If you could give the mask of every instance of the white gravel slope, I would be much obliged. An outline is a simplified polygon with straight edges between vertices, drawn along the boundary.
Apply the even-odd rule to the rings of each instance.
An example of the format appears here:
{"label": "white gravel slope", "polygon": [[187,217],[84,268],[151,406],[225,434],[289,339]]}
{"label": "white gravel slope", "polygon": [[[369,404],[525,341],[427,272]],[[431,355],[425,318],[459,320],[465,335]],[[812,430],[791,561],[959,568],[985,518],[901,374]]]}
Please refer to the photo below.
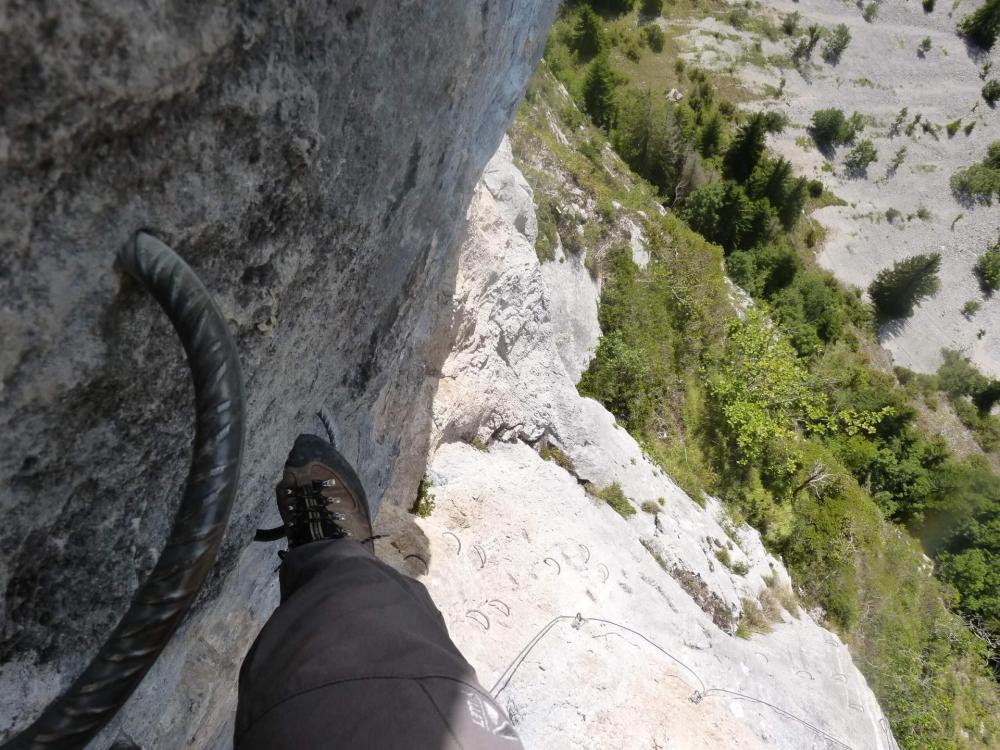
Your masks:
{"label": "white gravel slope", "polygon": [[[880,269],[916,253],[942,253],[941,293],[920,305],[911,320],[885,327],[881,339],[897,363],[920,371],[934,371],[940,363],[941,348],[961,349],[985,372],[1000,376],[1000,294],[985,299],[971,270],[977,258],[1000,233],[1000,206],[962,205],[952,194],[948,183],[953,172],[983,159],[989,144],[1000,139],[1000,110],[991,110],[981,98],[980,66],[992,58],[992,78],[1000,76],[1000,45],[988,56],[968,47],[955,32],[956,23],[978,3],[962,0],[952,13],[953,3],[940,0],[934,12],[925,15],[918,0],[883,0],[874,24],[865,22],[857,4],[827,0],[762,0],[761,4],[776,20],[793,11],[802,13],[802,26],[816,22],[829,29],[841,23],[848,25],[853,39],[836,67],[822,61],[820,43],[807,79],[794,70],[741,64],[736,72],[757,87],[786,81],[781,100],[765,99],[762,105],[786,113],[793,125],[771,139],[772,148],[793,162],[802,174],[820,179],[850,205],[823,209],[815,215],[830,231],[818,260],[845,282],[865,289]],[[826,160],[818,150],[802,146],[813,111],[831,106],[875,119],[860,137],[872,139],[880,155],[863,180],[846,177],[841,163],[850,147],[840,147],[834,158],[835,174],[820,169]],[[889,124],[904,106],[912,119],[918,113],[942,128],[936,139],[918,127],[912,136],[888,137]],[[683,37],[692,51],[714,40],[707,32],[720,29],[719,22],[709,18]],[[886,221],[885,212],[892,207],[908,217],[923,206],[933,214],[931,220]],[[701,54],[702,64],[724,68],[739,52]],[[901,145],[907,148],[906,160],[895,176],[886,178],[888,162]],[[970,136],[960,130],[950,139],[943,126],[957,119],[976,125]],[[764,41],[763,52],[768,56],[787,53],[788,43]],[[977,298],[984,306],[970,321],[961,313],[962,305]],[[916,51],[923,37],[931,37],[931,50],[922,58]],[[727,43],[739,51],[747,45]],[[698,60],[698,52],[691,52],[688,59]]]}

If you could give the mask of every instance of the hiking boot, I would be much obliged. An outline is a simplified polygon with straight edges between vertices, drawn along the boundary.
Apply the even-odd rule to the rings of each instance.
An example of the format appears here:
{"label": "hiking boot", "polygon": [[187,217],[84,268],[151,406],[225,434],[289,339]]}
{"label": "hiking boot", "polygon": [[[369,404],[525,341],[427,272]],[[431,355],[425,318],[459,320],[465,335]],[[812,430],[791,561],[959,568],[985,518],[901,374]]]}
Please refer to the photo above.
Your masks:
{"label": "hiking boot", "polygon": [[290,549],[310,542],[328,539],[350,538],[357,541],[374,554],[374,539],[369,506],[361,483],[352,467],[330,442],[314,435],[302,434],[297,438],[285,464],[283,477],[276,487],[278,505]]}

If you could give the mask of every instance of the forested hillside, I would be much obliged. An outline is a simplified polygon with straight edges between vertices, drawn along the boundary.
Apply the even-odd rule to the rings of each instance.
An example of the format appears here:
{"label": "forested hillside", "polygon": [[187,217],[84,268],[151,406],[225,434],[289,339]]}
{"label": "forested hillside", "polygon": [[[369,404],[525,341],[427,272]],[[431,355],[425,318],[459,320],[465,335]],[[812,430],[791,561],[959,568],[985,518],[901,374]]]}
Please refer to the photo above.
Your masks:
{"label": "forested hillside", "polygon": [[[691,496],[718,495],[735,522],[749,521],[791,569],[799,595],[849,641],[856,662],[877,694],[901,746],[908,748],[995,747],[999,741],[1000,611],[1000,421],[991,413],[1000,395],[1000,383],[976,371],[960,354],[950,353],[936,376],[890,367],[875,332],[880,317],[905,314],[937,285],[935,256],[887,270],[868,291],[845,287],[815,262],[825,232],[809,213],[842,202],[818,180],[798,175],[790,162],[768,151],[768,136],[787,127],[781,115],[766,111],[733,76],[685,63],[676,22],[706,15],[787,39],[794,54],[837,57],[850,42],[839,30],[804,26],[792,15],[777,25],[745,8],[714,1],[620,1],[569,4],[556,23],[513,134],[515,155],[534,190],[539,217],[538,258],[551,261],[554,245],[585,255],[593,276],[603,279],[600,320],[603,337],[578,389],[600,401]],[[872,161],[863,130],[870,125],[831,106],[815,115],[812,131],[818,147],[834,139],[853,145],[846,168],[863,171]],[[650,262],[641,268],[628,244],[612,241],[622,207],[642,212]],[[596,209],[590,216],[569,209],[573,199],[539,168],[537,154],[544,151],[572,176],[579,191]],[[955,412],[978,449],[960,455],[933,429],[935,408]],[[608,160],[610,148],[636,173],[622,177]],[[984,256],[982,278],[991,279],[991,256]]]}

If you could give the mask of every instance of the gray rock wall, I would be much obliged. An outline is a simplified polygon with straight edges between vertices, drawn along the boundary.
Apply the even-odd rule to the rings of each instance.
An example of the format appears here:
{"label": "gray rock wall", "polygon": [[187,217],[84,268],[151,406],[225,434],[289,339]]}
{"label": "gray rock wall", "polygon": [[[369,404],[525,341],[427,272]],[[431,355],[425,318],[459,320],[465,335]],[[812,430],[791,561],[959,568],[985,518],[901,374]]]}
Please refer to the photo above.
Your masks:
{"label": "gray rock wall", "polygon": [[241,351],[249,401],[247,448],[240,494],[219,564],[197,608],[117,724],[96,747],[116,737],[155,747],[225,746],[239,659],[274,602],[274,550],[246,547],[258,522],[271,523],[272,488],[289,443],[321,405],[334,414],[345,453],[356,461],[374,504],[408,502],[423,472],[431,398],[448,345],[447,314],[455,273],[454,252],[475,180],[500,141],[542,48],[556,0],[413,2],[247,2],[222,5],[164,0],[137,5],[99,0],[89,3],[29,3],[0,12],[0,476],[0,579],[0,737],[23,725],[72,678],[117,619],[163,543],[188,463],[192,404],[182,352],[154,303],[113,272],[113,253],[136,229],[147,228],[173,246],[198,271],[230,319]]}

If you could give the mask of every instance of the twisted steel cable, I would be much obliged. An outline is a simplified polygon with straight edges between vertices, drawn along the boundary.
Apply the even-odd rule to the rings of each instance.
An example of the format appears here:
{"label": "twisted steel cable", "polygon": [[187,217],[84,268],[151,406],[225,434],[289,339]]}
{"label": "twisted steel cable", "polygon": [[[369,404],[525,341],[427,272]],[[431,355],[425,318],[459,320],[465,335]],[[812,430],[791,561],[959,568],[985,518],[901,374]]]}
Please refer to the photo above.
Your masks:
{"label": "twisted steel cable", "polygon": [[169,247],[152,236],[139,231],[118,253],[118,264],[152,294],[171,321],[185,349],[194,384],[196,423],[193,457],[182,498],[170,536],[151,574],[138,590],[123,618],[81,676],[27,728],[3,746],[3,750],[66,750],[85,746],[108,722],[134,691],[180,624],[214,564],[236,494],[244,441],[244,388],[236,347],[225,319],[192,269]]}

